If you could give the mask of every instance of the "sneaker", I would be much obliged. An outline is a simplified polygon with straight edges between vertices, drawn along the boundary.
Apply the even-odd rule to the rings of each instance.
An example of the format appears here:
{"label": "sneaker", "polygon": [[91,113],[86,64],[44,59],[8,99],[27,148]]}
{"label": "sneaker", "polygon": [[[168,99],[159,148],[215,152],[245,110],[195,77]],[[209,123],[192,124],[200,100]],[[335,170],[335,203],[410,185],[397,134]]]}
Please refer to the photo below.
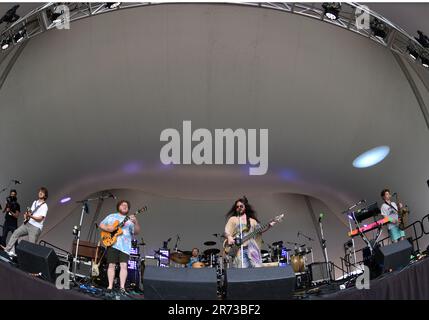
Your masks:
{"label": "sneaker", "polygon": [[123,288],[122,287],[119,291],[119,294],[122,295],[127,295],[127,291]]}
{"label": "sneaker", "polygon": [[13,258],[17,256],[14,252],[10,251],[5,251],[9,256],[9,257]]}

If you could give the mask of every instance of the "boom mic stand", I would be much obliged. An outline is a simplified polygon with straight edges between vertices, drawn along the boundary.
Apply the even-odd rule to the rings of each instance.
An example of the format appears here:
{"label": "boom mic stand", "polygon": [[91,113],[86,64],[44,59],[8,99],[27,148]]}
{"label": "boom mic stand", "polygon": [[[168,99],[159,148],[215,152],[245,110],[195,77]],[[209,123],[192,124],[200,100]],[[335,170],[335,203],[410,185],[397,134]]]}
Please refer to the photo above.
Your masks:
{"label": "boom mic stand", "polygon": [[329,282],[331,282],[331,268],[330,268],[328,255],[326,243],[326,239],[324,238],[324,234],[322,220],[323,215],[322,212],[319,216],[319,226],[321,234],[321,244],[323,251],[326,265],[328,273],[329,273]]}
{"label": "boom mic stand", "polygon": [[75,203],[81,203],[82,207],[79,225],[75,234],[76,245],[74,258],[73,265],[73,280],[76,284],[76,275],[78,256],[78,252],[80,241],[81,230],[83,222],[83,218],[85,213],[89,214],[89,210],[88,203],[93,201],[102,200],[110,198],[114,198],[113,194],[112,195],[104,196],[94,198],[90,198],[78,201]]}

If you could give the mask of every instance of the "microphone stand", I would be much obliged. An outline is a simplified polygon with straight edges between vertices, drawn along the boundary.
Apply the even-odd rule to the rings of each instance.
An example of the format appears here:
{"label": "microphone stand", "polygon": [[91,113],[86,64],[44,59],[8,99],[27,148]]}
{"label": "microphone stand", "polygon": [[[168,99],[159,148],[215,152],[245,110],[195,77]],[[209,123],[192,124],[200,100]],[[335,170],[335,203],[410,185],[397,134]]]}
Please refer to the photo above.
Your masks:
{"label": "microphone stand", "polygon": [[179,234],[178,236],[177,234],[175,246],[174,249],[174,251],[177,252],[178,250],[178,244],[180,240]]}
{"label": "microphone stand", "polygon": [[[358,206],[365,201],[359,201],[351,206],[346,210],[342,212],[346,214],[348,219],[350,232],[354,231],[353,230],[352,226],[351,221],[352,218],[356,223],[356,219],[355,214],[352,210]],[[354,268],[358,267],[356,265],[357,258],[356,257],[356,251],[354,237],[351,237],[352,242],[353,254],[353,260],[354,258],[353,265],[356,267]],[[350,218],[350,214],[352,214],[352,217],[351,216]]]}
{"label": "microphone stand", "polygon": [[241,268],[244,268],[244,251],[243,244],[241,240],[243,239],[243,230],[241,222],[241,217],[239,212],[237,212],[238,219],[239,223],[240,237],[240,245],[241,263]]}
{"label": "microphone stand", "polygon": [[90,198],[78,201],[75,203],[81,203],[82,207],[79,225],[77,232],[75,236],[76,244],[74,259],[73,264],[73,281],[76,282],[76,275],[78,256],[78,252],[80,241],[81,230],[83,222],[83,218],[85,213],[89,214],[89,210],[88,203],[94,201],[107,199],[113,197],[110,195],[108,196],[103,196],[94,198]]}
{"label": "microphone stand", "polygon": [[314,241],[314,239],[311,239],[313,238],[307,236],[304,234],[300,232],[297,234],[300,235],[304,237],[305,238],[310,241]]}
{"label": "microphone stand", "polygon": [[326,241],[324,237],[324,233],[323,228],[322,219],[320,216],[319,221],[319,226],[321,234],[321,244],[323,251],[327,268],[327,270],[329,273],[329,282],[331,282],[331,270],[330,270],[328,254],[327,250]]}

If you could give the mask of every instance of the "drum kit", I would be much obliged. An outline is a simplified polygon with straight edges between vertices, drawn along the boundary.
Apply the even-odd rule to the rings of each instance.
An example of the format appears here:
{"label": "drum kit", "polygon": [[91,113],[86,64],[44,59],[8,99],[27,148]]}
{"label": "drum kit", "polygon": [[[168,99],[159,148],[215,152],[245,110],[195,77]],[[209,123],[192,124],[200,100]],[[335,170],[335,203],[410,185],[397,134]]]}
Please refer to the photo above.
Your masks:
{"label": "drum kit", "polygon": [[277,241],[268,246],[270,250],[261,250],[262,260],[263,264],[269,264],[275,262],[287,264],[291,265],[295,273],[305,272],[305,270],[308,264],[308,255],[311,255],[311,262],[313,262],[313,251],[311,247],[308,247],[304,244],[301,245],[297,243],[287,242],[286,243],[295,247],[293,250],[284,246],[283,241]]}
{"label": "drum kit", "polygon": [[[199,255],[197,261],[193,262],[191,265],[192,268],[202,268],[211,267],[209,268],[217,267],[219,264],[220,255],[220,250],[216,248],[209,248],[204,250],[202,255]],[[192,260],[192,251],[186,251],[178,250],[169,254],[169,259],[173,266],[180,267],[184,267],[188,265]],[[216,245],[216,241],[207,241],[202,244],[207,247],[212,247]],[[162,255],[158,250],[156,253]]]}

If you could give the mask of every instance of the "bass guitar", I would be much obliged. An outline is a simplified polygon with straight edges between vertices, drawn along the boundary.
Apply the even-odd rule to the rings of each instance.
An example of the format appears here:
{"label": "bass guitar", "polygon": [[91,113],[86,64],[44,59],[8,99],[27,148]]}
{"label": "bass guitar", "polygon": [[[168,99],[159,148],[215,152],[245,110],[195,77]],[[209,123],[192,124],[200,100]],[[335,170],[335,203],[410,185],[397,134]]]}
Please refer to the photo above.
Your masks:
{"label": "bass guitar", "polygon": [[253,238],[259,234],[263,233],[270,225],[273,222],[278,223],[276,222],[281,222],[284,216],[284,214],[282,214],[277,216],[273,219],[266,223],[261,225],[259,225],[251,232],[240,238],[240,236],[235,236],[233,244],[228,244],[228,240],[226,238],[223,244],[224,252],[231,257],[235,257],[237,253],[240,249],[241,244]]}

